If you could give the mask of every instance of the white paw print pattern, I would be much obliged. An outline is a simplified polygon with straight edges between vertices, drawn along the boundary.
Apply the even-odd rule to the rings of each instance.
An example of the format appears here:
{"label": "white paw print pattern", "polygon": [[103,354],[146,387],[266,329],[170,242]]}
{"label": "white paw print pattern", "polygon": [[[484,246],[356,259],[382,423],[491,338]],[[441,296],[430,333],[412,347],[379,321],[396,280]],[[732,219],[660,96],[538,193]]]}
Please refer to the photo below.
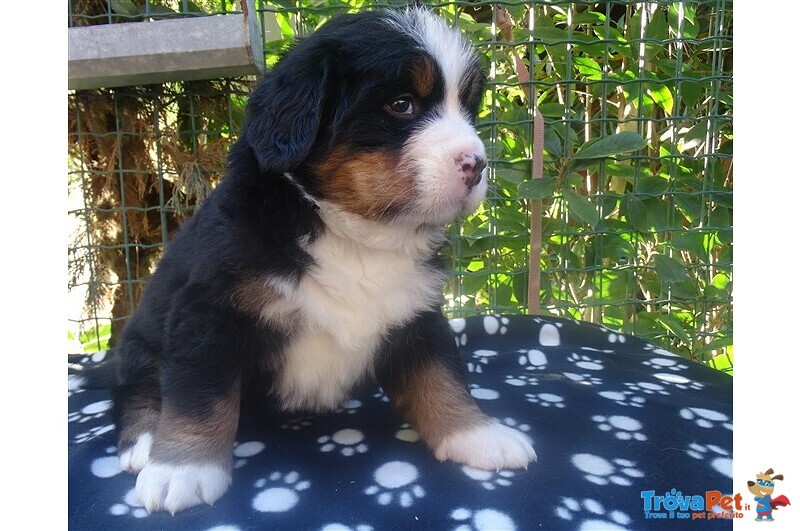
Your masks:
{"label": "white paw print pattern", "polygon": [[536,394],[532,393],[526,393],[525,397],[528,402],[539,405],[543,407],[549,407],[562,408],[566,407],[564,398],[558,395],[550,393],[540,393]]}
{"label": "white paw print pattern", "polygon": [[68,414],[68,422],[73,422],[82,423],[101,418],[105,416],[112,406],[112,403],[109,399],[96,402],[84,406],[79,412],[72,412]]}
{"label": "white paw print pattern", "polygon": [[356,414],[363,404],[358,400],[349,400],[340,407],[335,410],[335,412],[341,414],[341,413],[350,414]]}
{"label": "white paw print pattern", "polygon": [[512,519],[505,513],[492,509],[488,508],[477,510],[473,510],[466,508],[458,508],[450,513],[450,518],[459,523],[452,531],[514,531],[517,529]]}
{"label": "white paw print pattern", "polygon": [[454,338],[457,346],[461,346],[466,345],[467,341],[467,335],[463,332],[466,328],[466,320],[463,318],[456,318],[449,321],[452,330],[455,336]]}
{"label": "white paw print pattern", "polygon": [[688,365],[673,359],[667,358],[662,358],[653,358],[643,361],[642,364],[656,370],[664,370],[679,371],[688,369]]}
{"label": "white paw print pattern", "polygon": [[481,349],[473,352],[472,357],[474,361],[467,362],[467,368],[469,372],[480,373],[484,372],[482,366],[488,364],[490,359],[498,355],[497,351],[491,350],[485,350]]}
{"label": "white paw print pattern", "polygon": [[410,443],[414,443],[420,440],[420,435],[405,422],[395,434],[395,438]]}
{"label": "white paw print pattern", "polygon": [[655,346],[656,345],[648,344],[643,349],[647,351],[651,351],[654,355],[667,357],[680,358],[680,356],[676,354]]}
{"label": "white paw print pattern", "polygon": [[539,344],[542,346],[558,346],[561,344],[559,328],[563,326],[562,322],[553,324],[549,323],[544,323],[539,332]]}
{"label": "white paw print pattern", "polygon": [[623,486],[631,486],[634,479],[643,477],[643,472],[637,468],[635,462],[627,459],[619,458],[615,458],[610,461],[602,457],[586,453],[574,455],[571,460],[573,465],[579,470],[584,473],[584,478],[590,482],[599,485],[604,485],[613,484]]}
{"label": "white paw print pattern", "polygon": [[589,373],[580,373],[564,372],[563,375],[572,381],[577,383],[581,385],[592,386],[600,385],[603,383],[602,379],[597,376],[593,375]]}
{"label": "white paw print pattern", "polygon": [[507,384],[515,387],[532,386],[538,385],[539,382],[537,377],[533,376],[523,375],[506,375],[504,382]]}
{"label": "white paw print pattern", "polygon": [[507,333],[507,326],[510,322],[508,318],[494,315],[488,315],[483,317],[483,323],[485,331],[490,335],[496,335],[498,332],[502,335]]}
{"label": "white paw print pattern", "polygon": [[602,391],[597,394],[602,397],[610,400],[619,405],[641,408],[646,402],[645,398],[630,391]]}
{"label": "white paw print pattern", "polygon": [[705,408],[688,407],[680,410],[679,414],[683,418],[692,422],[699,427],[704,428],[709,428],[722,427],[733,431],[732,419],[727,415],[723,413]]}
{"label": "white paw print pattern", "polygon": [[595,353],[603,353],[608,354],[616,352],[612,349],[599,349],[591,347],[585,346],[581,346],[580,349],[581,351]]}
{"label": "white paw print pattern", "polygon": [[596,371],[603,370],[604,366],[602,361],[584,354],[572,353],[567,359],[578,367],[584,370]]}
{"label": "white paw print pattern", "polygon": [[694,381],[679,374],[671,373],[655,373],[653,376],[665,384],[670,385],[683,390],[700,390],[706,387],[702,383]]}
{"label": "white paw print pattern", "polygon": [[308,480],[302,480],[298,472],[294,471],[284,474],[276,470],[267,478],[262,478],[255,482],[255,487],[262,490],[256,494],[252,502],[253,509],[260,512],[279,513],[288,511],[295,507],[300,500],[300,493],[312,486]]}
{"label": "white paw print pattern", "polygon": [[105,449],[106,455],[92,459],[92,464],[88,466],[94,477],[103,479],[113,477],[123,472],[119,465],[119,457],[117,457],[117,450],[115,446],[110,446]]}
{"label": "white paw print pattern", "polygon": [[425,490],[416,483],[419,477],[418,469],[410,463],[399,461],[392,461],[382,465],[374,472],[373,477],[375,484],[371,485],[364,490],[365,494],[375,498],[378,503],[385,506],[395,503],[405,508],[413,505],[416,500],[425,497]]}
{"label": "white paw print pattern", "polygon": [[520,423],[511,417],[507,417],[503,419],[494,419],[498,422],[506,426],[526,433],[530,431],[531,429],[530,425],[526,423]]}
{"label": "white paw print pattern", "polygon": [[623,344],[625,343],[627,339],[625,335],[624,335],[609,331],[607,338],[610,343],[618,343]]}
{"label": "white paw print pattern", "polygon": [[597,500],[586,498],[581,500],[569,497],[563,497],[555,510],[556,516],[563,520],[577,523],[577,530],[623,530],[631,523],[631,518],[624,512],[617,510],[608,510]]}
{"label": "white paw print pattern", "polygon": [[84,392],[83,386],[85,382],[83,377],[79,375],[73,374],[68,374],[68,397],[78,393]]}
{"label": "white paw print pattern", "polygon": [[544,370],[546,369],[548,361],[546,355],[541,350],[535,349],[530,350],[522,350],[518,360],[519,364],[529,371]]}
{"label": "white paw print pattern", "polygon": [[127,492],[124,496],[122,502],[114,504],[108,509],[108,513],[114,516],[131,516],[138,519],[148,517],[150,513],[141,505],[138,499],[134,488]]}
{"label": "white paw print pattern", "polygon": [[648,382],[627,382],[623,384],[629,391],[651,395],[655,394],[664,395],[668,395],[671,393],[664,386],[656,383]]}
{"label": "white paw print pattern", "polygon": [[91,428],[86,431],[76,435],[73,437],[73,441],[77,443],[82,443],[91,440],[104,434],[110,432],[114,430],[115,426],[113,423],[109,425],[97,426]]}
{"label": "white paw print pattern", "polygon": [[266,447],[265,443],[258,441],[250,441],[241,443],[235,442],[233,450],[234,462],[234,468],[238,469],[246,465],[248,459],[262,452]]}
{"label": "white paw print pattern", "polygon": [[353,526],[349,526],[338,523],[333,523],[324,525],[319,531],[374,531],[374,527],[370,525],[364,524],[358,524]]}
{"label": "white paw print pattern", "polygon": [[311,416],[301,416],[289,420],[281,425],[280,428],[285,430],[298,431],[311,426],[311,420],[315,417]]}
{"label": "white paw print pattern", "polygon": [[478,469],[467,466],[462,466],[462,470],[466,476],[480,484],[485,490],[493,490],[499,487],[504,487],[512,485],[512,479],[516,475],[513,471],[509,470],[490,471]]}
{"label": "white paw print pattern", "polygon": [[450,327],[454,333],[459,334],[465,330],[466,326],[466,319],[462,318],[455,318],[449,320]]}
{"label": "white paw print pattern", "polygon": [[495,390],[481,387],[476,384],[470,384],[470,393],[475,399],[484,400],[495,400],[500,397],[500,393]]}
{"label": "white paw print pattern", "polygon": [[122,471],[119,465],[119,459],[116,454],[116,449],[113,445],[105,449],[105,456],[93,459],[90,465],[90,470],[95,477],[102,478],[109,478],[121,473]]}
{"label": "white paw print pattern", "polygon": [[695,459],[705,461],[709,461],[712,468],[727,477],[732,478],[732,461],[730,452],[716,445],[711,444],[705,445],[695,443],[691,443],[686,451],[687,454]]}
{"label": "white paw print pattern", "polygon": [[633,440],[638,441],[646,441],[647,437],[642,432],[643,425],[637,420],[628,416],[618,415],[605,416],[601,415],[596,415],[591,418],[600,430],[613,433],[617,439],[629,441]]}
{"label": "white paw print pattern", "polygon": [[368,449],[367,445],[363,442],[365,438],[361,431],[353,429],[342,429],[329,436],[320,437],[317,441],[320,445],[320,452],[335,452],[347,457],[353,456],[360,453],[365,453]]}
{"label": "white paw print pattern", "polygon": [[378,389],[372,396],[382,402],[387,402],[391,401],[382,388],[378,388]]}

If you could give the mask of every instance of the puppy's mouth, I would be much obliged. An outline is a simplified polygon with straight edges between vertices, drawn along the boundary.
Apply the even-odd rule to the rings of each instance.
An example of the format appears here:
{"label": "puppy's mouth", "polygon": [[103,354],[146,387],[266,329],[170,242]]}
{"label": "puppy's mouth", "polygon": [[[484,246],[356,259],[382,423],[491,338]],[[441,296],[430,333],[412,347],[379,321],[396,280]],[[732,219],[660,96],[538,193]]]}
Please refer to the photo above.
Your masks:
{"label": "puppy's mouth", "polygon": [[482,156],[470,154],[460,154],[452,164],[440,164],[430,168],[421,169],[415,176],[416,193],[413,201],[409,206],[409,214],[418,216],[429,223],[443,225],[450,223],[456,219],[473,213],[484,199],[487,190],[486,163]]}

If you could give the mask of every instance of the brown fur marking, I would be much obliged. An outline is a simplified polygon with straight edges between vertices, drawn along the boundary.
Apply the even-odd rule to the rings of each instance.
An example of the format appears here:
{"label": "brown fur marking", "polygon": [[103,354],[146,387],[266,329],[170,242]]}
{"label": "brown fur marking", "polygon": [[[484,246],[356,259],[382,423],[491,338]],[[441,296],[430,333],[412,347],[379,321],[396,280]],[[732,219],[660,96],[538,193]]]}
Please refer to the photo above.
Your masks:
{"label": "brown fur marking", "polygon": [[189,418],[176,412],[165,403],[155,434],[151,455],[151,460],[162,463],[213,462],[229,467],[232,459],[231,452],[239,422],[240,402],[240,387],[236,384],[228,395],[219,399],[208,416],[201,419]]}
{"label": "brown fur marking", "polygon": [[479,409],[466,389],[461,387],[445,367],[435,361],[426,366],[421,367],[408,377],[405,384],[394,390],[391,397],[398,410],[402,412],[430,447],[435,450],[445,437],[457,431],[487,423],[489,419]]}
{"label": "brown fur marking", "polygon": [[316,168],[325,184],[323,192],[324,196],[349,211],[370,218],[379,218],[385,215],[391,215],[412,200],[415,195],[413,178],[399,168],[399,153],[383,151],[352,154],[345,146],[335,150]]}
{"label": "brown fur marking", "polygon": [[430,57],[426,56],[421,56],[412,63],[410,70],[410,76],[414,89],[420,97],[424,98],[430,95],[433,89],[436,78],[436,69]]}
{"label": "brown fur marking", "polygon": [[248,315],[259,317],[264,307],[277,301],[281,296],[266,284],[263,279],[253,278],[242,281],[238,284],[234,290],[233,295],[233,301],[236,307]]}
{"label": "brown fur marking", "polygon": [[135,445],[140,435],[147,433],[154,433],[160,416],[160,398],[155,394],[140,394],[133,397],[124,404],[121,413],[121,422],[122,428],[119,434],[117,448],[120,453]]}

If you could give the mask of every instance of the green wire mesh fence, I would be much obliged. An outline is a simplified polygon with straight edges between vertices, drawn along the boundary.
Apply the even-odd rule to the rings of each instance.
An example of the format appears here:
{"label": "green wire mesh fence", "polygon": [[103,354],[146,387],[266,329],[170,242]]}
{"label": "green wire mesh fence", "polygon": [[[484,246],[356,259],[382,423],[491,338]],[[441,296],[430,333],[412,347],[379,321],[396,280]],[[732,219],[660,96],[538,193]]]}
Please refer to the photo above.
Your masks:
{"label": "green wire mesh fence", "polygon": [[[459,1],[427,4],[467,33],[484,60],[489,82],[478,127],[491,159],[488,199],[475,214],[451,226],[451,276],[446,288],[447,312],[453,317],[487,313],[514,313],[527,311],[530,205],[542,202],[541,312],[604,324],[610,329],[637,334],[662,347],[732,372],[732,4],[731,0],[617,2],[530,0],[523,2]],[[224,175],[227,150],[242,124],[245,101],[254,78],[236,78],[78,91],[68,93],[70,218],[72,239],[69,249],[71,351],[101,350],[112,344],[136,305],[170,235]],[[398,4],[357,0],[287,1],[255,1],[268,68],[292,40],[307,34],[335,14]],[[68,24],[77,26],[242,12],[238,1],[149,1],[71,0]],[[533,106],[515,69],[514,56],[521,57],[538,91],[538,109],[544,119],[544,176],[531,181]],[[512,23],[511,40],[500,34],[498,4],[509,14]]]}

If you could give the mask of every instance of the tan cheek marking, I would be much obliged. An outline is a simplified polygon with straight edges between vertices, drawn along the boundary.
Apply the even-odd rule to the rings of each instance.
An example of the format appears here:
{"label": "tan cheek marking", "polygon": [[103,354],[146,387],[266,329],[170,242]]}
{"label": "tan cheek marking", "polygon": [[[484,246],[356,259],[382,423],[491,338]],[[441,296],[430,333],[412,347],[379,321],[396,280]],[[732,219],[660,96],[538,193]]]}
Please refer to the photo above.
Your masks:
{"label": "tan cheek marking", "polygon": [[430,95],[433,89],[436,77],[436,70],[430,58],[426,56],[422,56],[414,61],[410,69],[410,77],[414,88],[418,95],[424,98]]}
{"label": "tan cheek marking", "polygon": [[399,169],[399,155],[391,152],[372,152],[352,154],[345,149],[341,149],[334,152],[316,168],[321,180],[325,197],[351,212],[370,218],[378,218],[384,215],[390,215],[410,202],[414,197],[414,180],[408,173]]}
{"label": "tan cheek marking", "polygon": [[435,361],[418,369],[408,376],[404,385],[388,392],[398,410],[402,412],[420,435],[432,449],[436,449],[445,437],[455,432],[484,424],[488,421],[487,415],[481,412],[466,389],[461,386],[444,366]]}
{"label": "tan cheek marking", "polygon": [[231,452],[239,422],[240,386],[235,384],[227,396],[219,398],[208,415],[202,418],[190,418],[177,412],[165,402],[155,435],[151,456],[153,461],[164,463],[215,462],[228,467],[232,458]]}

